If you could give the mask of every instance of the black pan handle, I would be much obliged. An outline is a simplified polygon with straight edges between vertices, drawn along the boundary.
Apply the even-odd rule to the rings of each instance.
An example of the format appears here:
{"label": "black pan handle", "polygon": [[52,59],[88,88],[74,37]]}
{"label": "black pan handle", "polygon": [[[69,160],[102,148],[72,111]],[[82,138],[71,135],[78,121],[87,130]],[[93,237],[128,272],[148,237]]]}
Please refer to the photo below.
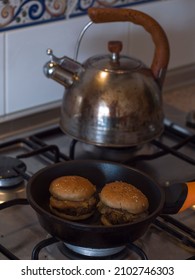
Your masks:
{"label": "black pan handle", "polygon": [[163,209],[163,214],[175,214],[183,211],[190,207],[194,204],[195,206],[195,182],[190,182],[186,183],[178,183],[165,188],[165,203]]}

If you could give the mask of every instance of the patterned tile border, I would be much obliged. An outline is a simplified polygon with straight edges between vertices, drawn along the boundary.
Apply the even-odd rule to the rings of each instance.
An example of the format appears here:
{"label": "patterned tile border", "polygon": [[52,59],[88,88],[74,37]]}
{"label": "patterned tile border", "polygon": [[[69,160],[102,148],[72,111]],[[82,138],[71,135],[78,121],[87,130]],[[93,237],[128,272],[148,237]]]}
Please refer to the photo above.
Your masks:
{"label": "patterned tile border", "polygon": [[122,7],[149,2],[164,1],[162,0],[101,0],[39,0],[0,0],[0,32],[23,27],[30,26],[37,24],[45,23],[53,21],[67,19],[72,17],[81,16],[86,14],[88,8],[93,6],[96,7],[111,7],[109,6],[118,7]]}

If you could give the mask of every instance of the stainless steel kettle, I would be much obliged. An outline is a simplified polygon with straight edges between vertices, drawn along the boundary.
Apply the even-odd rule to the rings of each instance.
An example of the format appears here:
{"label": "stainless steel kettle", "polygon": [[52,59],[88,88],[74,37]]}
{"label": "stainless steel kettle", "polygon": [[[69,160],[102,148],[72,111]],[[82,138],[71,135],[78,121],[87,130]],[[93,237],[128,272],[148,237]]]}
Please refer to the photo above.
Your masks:
{"label": "stainless steel kettle", "polygon": [[128,21],[144,27],[146,31],[150,33],[155,47],[154,57],[150,68],[146,67],[141,61],[121,54],[123,44],[119,41],[114,41],[108,42],[108,47],[109,53],[104,55],[98,55],[91,57],[81,64],[76,61],[65,56],[61,58],[56,58],[53,54],[51,50],[48,50],[51,59],[44,67],[44,71],[46,76],[60,83],[66,88],[63,99],[61,111],[61,128],[67,134],[86,143],[107,147],[128,147],[140,145],[153,139],[161,134],[163,130],[163,109],[161,92],[169,60],[169,44],[165,33],[161,26],[152,18],[148,15],[142,12],[131,9],[109,8],[89,8],[88,13],[92,23],[99,23],[123,21]]}

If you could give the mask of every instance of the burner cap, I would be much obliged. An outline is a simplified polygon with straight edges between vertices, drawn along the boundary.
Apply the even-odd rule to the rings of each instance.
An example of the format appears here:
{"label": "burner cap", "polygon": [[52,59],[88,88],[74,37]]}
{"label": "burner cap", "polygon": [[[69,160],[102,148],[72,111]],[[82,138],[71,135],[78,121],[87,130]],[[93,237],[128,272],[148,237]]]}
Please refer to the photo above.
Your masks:
{"label": "burner cap", "polygon": [[98,249],[75,246],[67,243],[64,243],[65,246],[71,250],[76,253],[84,256],[97,257],[104,257],[114,255],[120,252],[125,249],[125,247],[124,245],[122,246],[112,248]]}
{"label": "burner cap", "polygon": [[63,254],[70,259],[84,260],[85,259],[101,260],[102,259],[106,260],[113,259],[125,259],[125,258],[127,254],[126,246],[121,246],[114,248],[97,249],[91,248],[80,247],[76,246],[66,243],[61,243],[59,246],[59,248],[62,254]]}
{"label": "burner cap", "polygon": [[[23,181],[23,178],[19,175],[20,171],[22,173],[26,171],[26,165],[20,160],[19,159],[5,156],[0,156],[0,187],[10,187],[15,186],[19,184]],[[18,171],[18,172],[16,171],[17,169]]]}

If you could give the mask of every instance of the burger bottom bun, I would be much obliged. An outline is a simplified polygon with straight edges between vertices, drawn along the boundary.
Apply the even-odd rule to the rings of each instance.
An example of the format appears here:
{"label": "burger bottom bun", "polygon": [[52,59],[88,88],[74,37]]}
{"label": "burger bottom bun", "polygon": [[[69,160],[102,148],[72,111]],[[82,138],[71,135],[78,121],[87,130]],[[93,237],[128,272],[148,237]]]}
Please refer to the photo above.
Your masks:
{"label": "burger bottom bun", "polygon": [[55,214],[55,215],[67,220],[74,221],[82,220],[86,219],[90,217],[94,214],[94,211],[90,212],[91,213],[87,213],[77,216],[69,215],[57,210],[58,209],[53,208],[50,204],[50,209],[53,214]]}

